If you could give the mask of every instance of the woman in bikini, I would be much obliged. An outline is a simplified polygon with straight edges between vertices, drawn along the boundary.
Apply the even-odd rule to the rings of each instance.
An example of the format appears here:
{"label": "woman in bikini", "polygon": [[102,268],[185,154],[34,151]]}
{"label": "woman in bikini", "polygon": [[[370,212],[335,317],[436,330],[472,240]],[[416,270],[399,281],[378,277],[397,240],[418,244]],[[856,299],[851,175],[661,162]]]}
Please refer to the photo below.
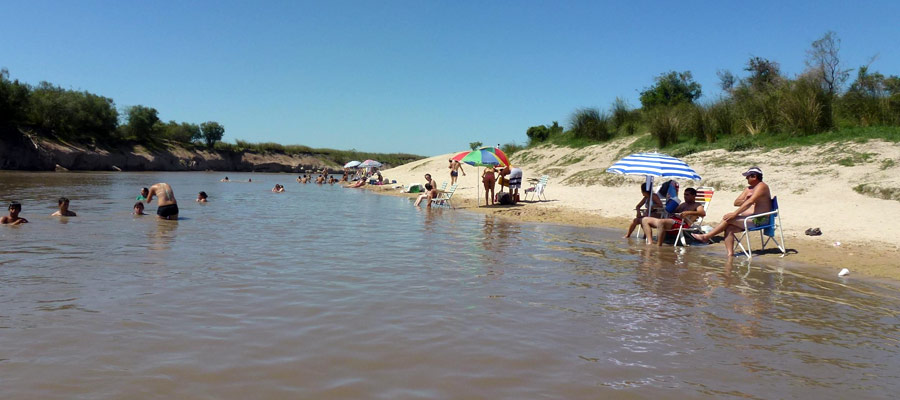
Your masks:
{"label": "woman in bikini", "polygon": [[485,190],[486,202],[487,207],[488,203],[489,198],[492,206],[494,203],[494,190],[496,178],[496,171],[494,166],[489,166],[483,171],[482,175],[482,179],[484,186]]}

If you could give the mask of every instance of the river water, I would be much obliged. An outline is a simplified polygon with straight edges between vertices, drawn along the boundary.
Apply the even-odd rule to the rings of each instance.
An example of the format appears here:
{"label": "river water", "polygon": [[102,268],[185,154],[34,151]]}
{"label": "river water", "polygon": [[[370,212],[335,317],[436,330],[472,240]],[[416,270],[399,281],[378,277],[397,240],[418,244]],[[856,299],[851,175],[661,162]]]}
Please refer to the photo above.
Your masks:
{"label": "river water", "polygon": [[[695,247],[682,251],[624,242],[617,231],[517,223],[457,210],[415,209],[409,199],[326,185],[298,185],[291,174],[229,174],[231,179],[253,179],[253,183],[218,183],[223,173],[38,173],[0,172],[0,202],[21,201],[30,224],[0,227],[0,396],[4,399],[202,398],[217,399],[350,398],[698,398],[893,398],[900,389],[900,295],[887,284],[849,280],[770,265],[725,264],[723,257]],[[171,184],[180,203],[181,221],[157,221],[155,216],[133,217],[129,212],[140,187],[163,181]],[[50,217],[59,196],[68,196],[77,218]],[[201,189],[211,196],[207,205],[192,201]],[[269,192],[276,182],[286,185],[286,194]]]}

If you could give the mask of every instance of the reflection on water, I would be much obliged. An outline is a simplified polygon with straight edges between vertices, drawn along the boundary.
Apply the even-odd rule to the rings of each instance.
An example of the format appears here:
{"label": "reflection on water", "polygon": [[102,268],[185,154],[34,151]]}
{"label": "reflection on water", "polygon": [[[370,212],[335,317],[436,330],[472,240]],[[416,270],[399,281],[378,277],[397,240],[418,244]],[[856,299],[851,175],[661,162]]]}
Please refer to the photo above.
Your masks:
{"label": "reflection on water", "polygon": [[[294,176],[277,174],[229,176],[254,183],[220,183],[221,173],[94,173],[60,174],[0,172],[0,200],[21,200],[30,225],[0,228],[0,373],[4,399],[61,398],[453,398],[752,397],[891,398],[900,385],[897,331],[900,300],[894,290],[871,283],[837,281],[784,267],[779,258],[764,266],[708,256],[703,250],[650,246],[621,240],[614,231],[516,223],[457,210],[415,208],[409,200],[331,186],[294,184]],[[162,181],[171,183],[180,201],[182,221],[166,221],[129,215],[138,188]],[[78,217],[63,219],[49,217],[59,196],[68,196]],[[192,201],[200,189],[210,194],[210,204]],[[275,182],[287,186],[284,195],[269,192]]]}

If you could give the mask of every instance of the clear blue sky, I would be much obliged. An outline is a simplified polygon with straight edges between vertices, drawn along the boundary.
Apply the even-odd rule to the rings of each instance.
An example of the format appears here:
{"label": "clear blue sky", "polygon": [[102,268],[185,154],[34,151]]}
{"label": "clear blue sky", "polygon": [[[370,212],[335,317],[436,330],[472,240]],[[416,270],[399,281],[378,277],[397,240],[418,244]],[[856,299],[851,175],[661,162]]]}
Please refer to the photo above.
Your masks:
{"label": "clear blue sky", "polygon": [[226,126],[225,140],[269,141],[330,148],[432,155],[466,149],[473,140],[490,144],[526,141],[526,128],[556,120],[567,126],[572,111],[584,107],[607,108],[617,96],[639,107],[638,93],[662,72],[690,70],[703,88],[704,100],[718,97],[716,70],[727,69],[742,76],[748,57],[758,56],[779,62],[783,72],[791,76],[803,72],[805,52],[812,41],[833,29],[842,41],[842,58],[848,68],[866,64],[872,56],[879,56],[871,68],[886,74],[900,74],[900,1],[656,1],[364,1],[194,2],[38,1],[1,1],[0,66],[8,68],[12,78],[34,84],[44,80],[72,89],[85,90],[112,98],[120,108],[139,104],[157,108],[161,119],[192,122],[217,121]]}

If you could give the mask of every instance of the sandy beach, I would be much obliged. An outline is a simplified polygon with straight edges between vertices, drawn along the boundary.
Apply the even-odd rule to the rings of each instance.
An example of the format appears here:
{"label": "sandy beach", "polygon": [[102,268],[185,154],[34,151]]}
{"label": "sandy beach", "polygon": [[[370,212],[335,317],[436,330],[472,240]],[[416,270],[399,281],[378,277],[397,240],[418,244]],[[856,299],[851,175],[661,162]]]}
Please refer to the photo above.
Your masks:
{"label": "sandy beach", "polygon": [[[764,174],[764,180],[779,199],[788,254],[785,260],[833,269],[835,274],[842,268],[850,269],[851,273],[900,281],[900,247],[896,238],[900,235],[900,226],[893,224],[875,225],[886,216],[900,215],[900,201],[859,194],[854,187],[889,197],[900,187],[900,145],[881,141],[871,141],[864,143],[837,143],[807,147],[791,147],[764,152],[754,151],[729,152],[718,150],[692,154],[682,158],[704,178],[701,182],[681,181],[681,188],[712,185],[716,190],[704,224],[717,224],[723,215],[734,210],[733,202],[746,184],[741,173],[751,166],[759,166]],[[640,198],[638,185],[642,179],[606,173],[604,169],[628,153],[627,148],[633,139],[628,138],[579,149],[543,146],[518,152],[510,157],[512,165],[522,168],[525,181],[546,174],[551,176],[546,192],[547,201],[523,201],[513,206],[484,206],[484,195],[480,180],[480,168],[464,165],[466,176],[459,175],[459,186],[453,200],[454,207],[461,211],[488,213],[512,220],[622,229],[623,234],[633,216],[633,207]],[[437,182],[450,181],[448,160],[454,153],[447,153],[383,171],[385,179],[396,180],[397,184],[370,188],[382,193],[408,196],[392,186],[424,182],[424,173],[430,173]],[[820,228],[822,236],[807,236],[804,232],[809,228]],[[773,259],[780,255],[768,252],[754,259]],[[712,247],[726,256],[723,244],[715,243]]]}

